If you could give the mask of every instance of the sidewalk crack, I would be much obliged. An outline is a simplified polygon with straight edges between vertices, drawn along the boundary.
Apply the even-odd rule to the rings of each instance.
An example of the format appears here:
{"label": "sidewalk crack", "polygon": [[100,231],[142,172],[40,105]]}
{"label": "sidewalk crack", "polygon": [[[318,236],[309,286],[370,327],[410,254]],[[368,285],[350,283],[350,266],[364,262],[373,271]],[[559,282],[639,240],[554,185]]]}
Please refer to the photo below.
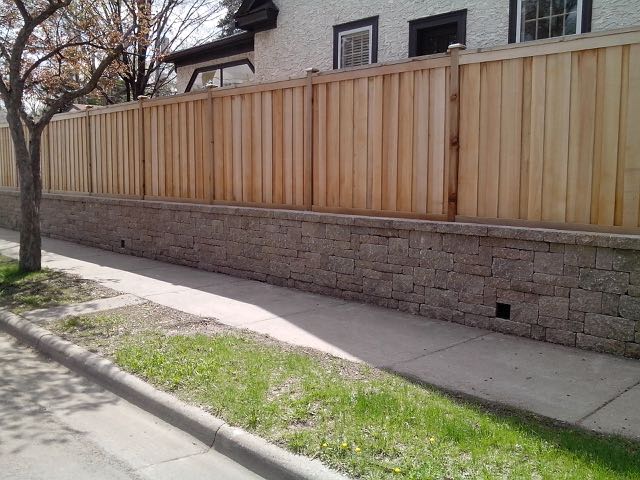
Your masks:
{"label": "sidewalk crack", "polygon": [[422,358],[453,348],[489,335],[494,332],[487,332],[474,337],[472,337],[467,339],[432,351],[404,360],[382,367],[383,368],[393,369],[394,367],[402,364],[411,362],[416,360]]}
{"label": "sidewalk crack", "polygon": [[609,405],[610,404],[632,389],[640,385],[640,380],[639,380],[628,387],[621,392],[619,394],[608,400],[601,405],[577,420],[575,424],[579,425],[588,418]]}
{"label": "sidewalk crack", "polygon": [[161,465],[175,461],[188,458],[197,456],[208,453],[210,451],[210,447],[208,448],[206,447],[201,451],[185,455],[167,459],[153,463],[148,464],[137,468],[136,471],[142,471],[150,468],[156,466]]}
{"label": "sidewalk crack", "polygon": [[267,318],[245,322],[237,325],[237,328],[247,328],[258,323],[264,322],[280,318],[288,322],[290,318],[306,314],[324,309],[331,308],[344,305],[349,302],[340,302],[342,303],[330,304],[332,305],[319,306],[304,310],[284,315],[274,315]]}

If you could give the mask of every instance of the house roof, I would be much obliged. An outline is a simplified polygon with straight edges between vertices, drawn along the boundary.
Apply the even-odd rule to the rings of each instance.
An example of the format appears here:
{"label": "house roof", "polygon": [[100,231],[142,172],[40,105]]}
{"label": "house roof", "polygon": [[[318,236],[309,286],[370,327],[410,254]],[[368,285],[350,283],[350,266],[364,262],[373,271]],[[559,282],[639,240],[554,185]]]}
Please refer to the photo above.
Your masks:
{"label": "house roof", "polygon": [[186,49],[174,52],[163,57],[163,62],[173,63],[178,67],[194,64],[229,56],[253,51],[254,47],[254,32],[245,32],[238,34],[229,36],[210,42]]}

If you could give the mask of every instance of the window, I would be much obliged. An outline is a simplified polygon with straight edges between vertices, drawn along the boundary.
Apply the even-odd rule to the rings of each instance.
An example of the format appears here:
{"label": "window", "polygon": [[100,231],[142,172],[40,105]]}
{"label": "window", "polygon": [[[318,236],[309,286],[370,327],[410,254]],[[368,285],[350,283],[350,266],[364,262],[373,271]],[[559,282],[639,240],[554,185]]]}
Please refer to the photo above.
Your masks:
{"label": "window", "polygon": [[240,61],[208,66],[199,68],[194,71],[187,87],[186,92],[204,89],[210,84],[216,87],[241,85],[254,79],[254,66],[247,60],[240,60]]}
{"label": "window", "polygon": [[583,33],[590,31],[591,17],[591,0],[511,0],[510,25],[510,42],[522,42]]}
{"label": "window", "polygon": [[466,43],[466,20],[467,10],[462,10],[414,20],[409,22],[409,57],[412,57],[446,52],[450,44],[458,43]]}
{"label": "window", "polygon": [[334,26],[334,68],[346,68],[359,66],[377,62],[378,24],[378,16]]}

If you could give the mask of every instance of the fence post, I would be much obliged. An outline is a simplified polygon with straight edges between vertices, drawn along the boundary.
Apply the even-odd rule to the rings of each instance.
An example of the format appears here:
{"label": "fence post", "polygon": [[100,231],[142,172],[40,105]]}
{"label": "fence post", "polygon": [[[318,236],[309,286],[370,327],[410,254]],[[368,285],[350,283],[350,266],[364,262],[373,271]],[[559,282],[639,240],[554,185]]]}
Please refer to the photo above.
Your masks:
{"label": "fence post", "polygon": [[460,81],[459,74],[459,53],[466,48],[463,44],[456,43],[449,46],[448,50],[451,62],[449,82],[449,162],[448,189],[448,198],[447,221],[454,221],[457,214],[457,202],[459,151],[459,85]]}
{"label": "fence post", "polygon": [[209,138],[207,144],[210,163],[209,169],[210,169],[208,182],[209,194],[208,200],[209,204],[213,204],[215,197],[215,166],[214,143],[214,136],[213,132],[214,126],[213,93],[214,88],[218,88],[210,81],[206,86],[208,96],[207,97],[208,100],[207,111],[208,120],[205,127],[208,133]]}
{"label": "fence post", "polygon": [[92,146],[90,114],[91,109],[93,105],[86,105],[86,117],[87,123],[86,127],[87,131],[86,130],[87,161],[88,179],[89,189],[89,193],[95,193],[93,189],[94,188],[93,179],[93,173],[92,150]]}
{"label": "fence post", "polygon": [[307,210],[312,210],[313,202],[313,99],[313,77],[319,70],[315,68],[306,69],[307,76],[305,98],[305,103],[306,111],[304,125],[304,166],[303,170],[304,184],[304,205]]}
{"label": "fence post", "polygon": [[146,152],[145,145],[146,141],[145,136],[144,107],[144,101],[148,99],[149,97],[145,95],[138,95],[139,107],[139,116],[140,118],[139,123],[140,127],[139,138],[139,154],[141,163],[140,168],[140,195],[143,200],[146,195]]}

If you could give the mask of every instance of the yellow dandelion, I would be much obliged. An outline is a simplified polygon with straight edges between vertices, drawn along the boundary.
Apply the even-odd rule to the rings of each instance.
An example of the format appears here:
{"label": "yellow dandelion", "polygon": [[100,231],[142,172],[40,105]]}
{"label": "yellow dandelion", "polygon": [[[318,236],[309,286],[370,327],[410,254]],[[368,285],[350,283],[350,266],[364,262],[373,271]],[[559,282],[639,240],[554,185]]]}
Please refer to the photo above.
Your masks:
{"label": "yellow dandelion", "polygon": [[345,442],[344,441],[341,445],[341,448],[345,449],[348,448],[348,444]]}
{"label": "yellow dandelion", "polygon": [[393,469],[394,473],[401,473],[401,469],[397,467],[396,467]]}
{"label": "yellow dandelion", "polygon": [[328,445],[326,442],[322,444],[322,448],[327,448],[328,446]]}
{"label": "yellow dandelion", "polygon": [[355,447],[354,451],[357,453],[360,453],[361,452],[361,448],[359,447]]}
{"label": "yellow dandelion", "polygon": [[429,439],[430,443],[435,443],[436,439],[434,437],[430,437]]}

